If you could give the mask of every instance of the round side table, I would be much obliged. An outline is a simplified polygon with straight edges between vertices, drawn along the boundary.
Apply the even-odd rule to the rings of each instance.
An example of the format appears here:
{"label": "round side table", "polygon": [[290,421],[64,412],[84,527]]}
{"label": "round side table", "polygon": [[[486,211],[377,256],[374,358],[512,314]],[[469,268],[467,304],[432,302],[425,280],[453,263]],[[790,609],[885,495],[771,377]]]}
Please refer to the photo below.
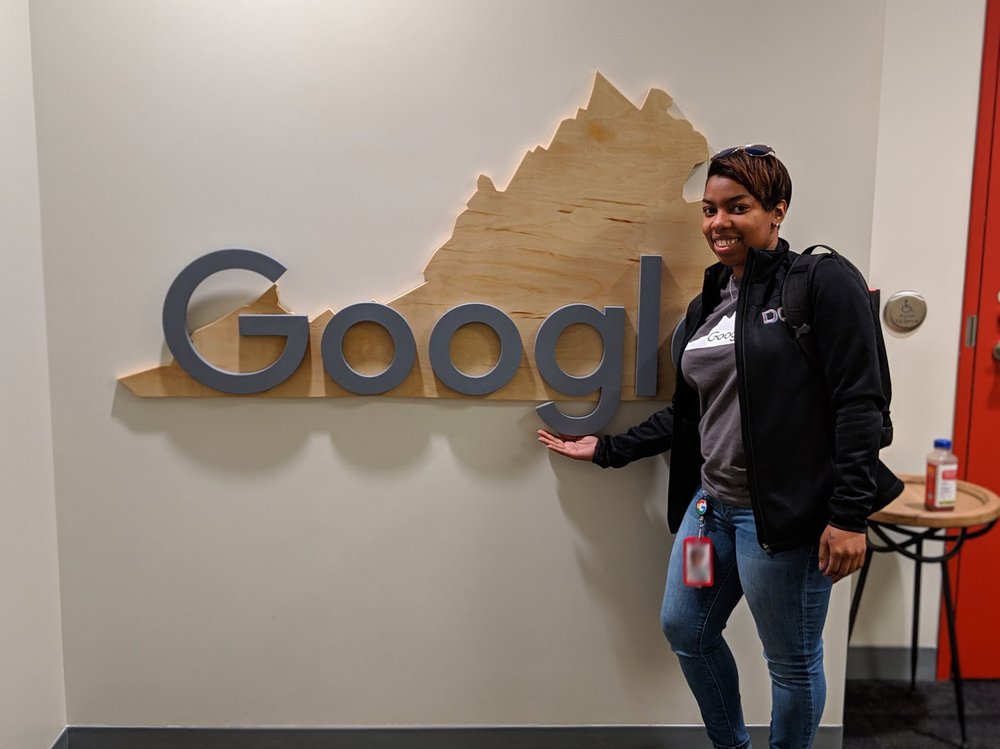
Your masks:
{"label": "round side table", "polygon": [[[947,562],[958,553],[965,542],[989,532],[1000,517],[1000,497],[986,488],[959,480],[955,509],[939,511],[927,510],[924,505],[924,476],[906,475],[900,477],[904,483],[904,492],[887,506],[869,517],[869,529],[881,543],[869,539],[869,547],[852,600],[849,621],[849,639],[852,632],[873,554],[877,552],[897,552],[915,562],[915,573],[911,641],[911,689],[915,688],[920,599],[921,571],[922,564],[941,564],[942,588],[951,652],[952,673],[963,747],[967,744],[964,700],[955,625],[955,613]],[[936,555],[924,555],[923,548],[924,541],[946,541],[945,551]]]}

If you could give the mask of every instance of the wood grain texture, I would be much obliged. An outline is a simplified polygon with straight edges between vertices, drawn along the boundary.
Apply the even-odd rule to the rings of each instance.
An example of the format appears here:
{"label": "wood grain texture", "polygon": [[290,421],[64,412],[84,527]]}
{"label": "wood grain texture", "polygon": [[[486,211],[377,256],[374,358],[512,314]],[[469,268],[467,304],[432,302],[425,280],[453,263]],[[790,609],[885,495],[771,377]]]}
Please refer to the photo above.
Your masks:
{"label": "wood grain texture", "polygon": [[985,488],[965,481],[958,481],[955,509],[948,511],[929,511],[924,506],[925,477],[917,475],[900,475],[900,479],[904,482],[904,492],[880,511],[869,518],[877,522],[899,525],[934,528],[960,528],[986,524],[1000,517],[1000,496]]}
{"label": "wood grain texture", "polygon": [[[406,380],[387,395],[410,397],[462,397],[435,379],[426,346],[435,322],[450,308],[466,302],[482,302],[498,307],[515,321],[525,347],[518,373],[506,386],[485,398],[511,400],[568,399],[545,385],[535,368],[533,348],[538,325],[553,311],[569,303],[624,307],[628,313],[621,399],[635,400],[634,369],[639,260],[642,254],[663,255],[658,398],[670,397],[673,373],[666,341],[689,301],[700,289],[704,268],[714,260],[700,231],[700,204],[685,202],[682,190],[692,171],[709,157],[706,139],[687,121],[668,112],[673,100],[663,90],[651,89],[640,106],[634,105],[598,73],[588,106],[562,122],[548,147],[530,150],[503,191],[483,174],[451,236],[426,265],[423,285],[387,303],[408,320],[417,342],[418,360]],[[281,338],[238,337],[237,316],[244,312],[286,313],[273,286],[258,300],[196,331],[192,337],[204,358],[231,371],[254,371],[276,359],[284,342]],[[319,345],[324,327],[334,312],[328,310],[311,322],[311,338],[305,361],[290,379],[262,397],[330,397],[350,395],[324,374]],[[196,382],[173,363],[119,379],[137,396],[151,397],[223,395]],[[353,369],[369,374],[379,372],[392,360],[392,342],[375,324],[359,324],[344,339],[344,354]],[[468,325],[455,335],[451,349],[456,367],[472,375],[491,369],[500,352],[495,335],[483,325]],[[574,325],[560,337],[557,358],[565,371],[579,375],[592,371],[602,359],[600,339],[592,329]]]}

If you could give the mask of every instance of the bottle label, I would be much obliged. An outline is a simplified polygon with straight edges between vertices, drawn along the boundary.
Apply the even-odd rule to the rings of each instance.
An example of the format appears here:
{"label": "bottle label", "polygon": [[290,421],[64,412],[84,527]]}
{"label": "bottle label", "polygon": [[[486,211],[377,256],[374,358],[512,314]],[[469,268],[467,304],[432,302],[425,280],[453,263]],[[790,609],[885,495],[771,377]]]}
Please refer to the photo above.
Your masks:
{"label": "bottle label", "polygon": [[949,510],[954,508],[956,502],[958,473],[957,466],[952,464],[942,465],[927,463],[925,490],[925,507],[930,510]]}
{"label": "bottle label", "polygon": [[956,501],[957,491],[957,467],[951,466],[940,466],[938,473],[938,483],[936,491],[936,500],[939,508],[948,507],[954,507]]}

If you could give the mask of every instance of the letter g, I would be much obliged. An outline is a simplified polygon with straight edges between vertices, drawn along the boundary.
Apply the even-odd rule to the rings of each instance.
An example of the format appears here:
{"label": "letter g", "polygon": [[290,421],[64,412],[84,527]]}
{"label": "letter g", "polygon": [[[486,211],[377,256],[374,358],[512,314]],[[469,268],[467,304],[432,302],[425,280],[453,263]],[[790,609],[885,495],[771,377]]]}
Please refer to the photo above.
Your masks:
{"label": "letter g", "polygon": [[255,272],[274,282],[285,272],[286,268],[270,256],[248,249],[224,249],[202,256],[182,270],[171,285],[165,297],[162,316],[165,341],[174,358],[186,373],[201,384],[229,394],[254,394],[274,388],[289,378],[301,364],[309,339],[308,317],[284,314],[239,315],[239,331],[241,335],[285,336],[287,342],[279,358],[267,367],[254,372],[234,372],[217,368],[202,357],[195,348],[187,327],[186,316],[191,297],[199,284],[212,274],[225,270],[240,269]]}

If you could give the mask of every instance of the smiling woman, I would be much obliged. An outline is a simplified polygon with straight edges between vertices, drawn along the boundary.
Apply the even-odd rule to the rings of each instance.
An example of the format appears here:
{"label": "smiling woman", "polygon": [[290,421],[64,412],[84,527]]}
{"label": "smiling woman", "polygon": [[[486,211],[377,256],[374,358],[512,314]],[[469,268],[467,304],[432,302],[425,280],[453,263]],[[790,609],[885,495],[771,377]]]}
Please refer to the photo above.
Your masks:
{"label": "smiling woman", "polygon": [[[673,544],[660,622],[701,710],[709,736],[716,747],[747,748],[750,740],[743,718],[736,663],[721,633],[738,602],[745,595],[763,645],[772,683],[771,746],[811,747],[826,699],[822,636],[832,585],[861,567],[866,551],[866,519],[873,506],[902,489],[895,477],[875,486],[883,401],[874,325],[865,288],[841,262],[816,262],[811,339],[818,356],[810,360],[787,325],[780,325],[782,284],[797,255],[778,234],[791,198],[791,179],[770,146],[737,146],[717,153],[710,162],[703,200],[702,232],[719,262],[707,270],[703,290],[688,306],[672,404],[621,435],[567,438],[540,431],[538,439],[555,452],[606,467],[621,467],[636,459],[671,450],[668,525],[685,540]],[[684,571],[692,565],[684,552],[696,542],[713,553],[708,573],[693,577]]]}
{"label": "smiling woman", "polygon": [[791,182],[786,169],[769,146],[742,146],[721,151],[712,158],[704,193],[702,230],[712,249],[722,264],[733,269],[734,278],[741,279],[750,247],[773,250],[778,246],[778,229],[791,200]]}

